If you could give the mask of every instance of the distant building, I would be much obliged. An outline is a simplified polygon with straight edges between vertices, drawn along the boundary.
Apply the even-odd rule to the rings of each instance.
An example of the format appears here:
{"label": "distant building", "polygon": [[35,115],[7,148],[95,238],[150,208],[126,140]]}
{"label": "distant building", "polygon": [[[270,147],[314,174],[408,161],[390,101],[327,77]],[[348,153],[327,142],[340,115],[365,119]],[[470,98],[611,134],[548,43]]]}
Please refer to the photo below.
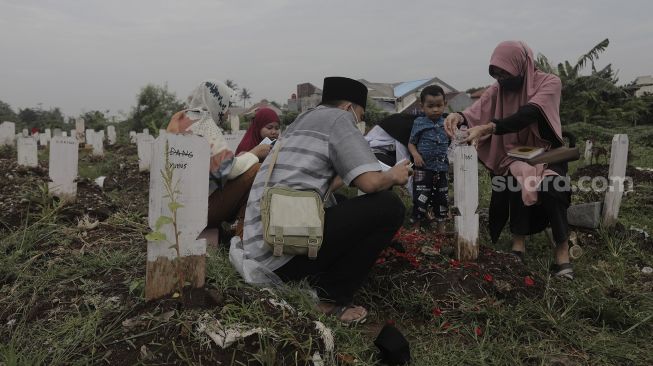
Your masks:
{"label": "distant building", "polygon": [[368,87],[368,97],[373,101],[382,109],[390,113],[400,113],[400,112],[416,114],[419,110],[419,95],[424,88],[431,85],[438,85],[443,88],[446,95],[450,111],[456,111],[461,110],[472,104],[472,101],[466,93],[460,92],[455,88],[436,77],[402,82],[390,83],[383,83],[373,82],[363,79],[358,80]]}
{"label": "distant building", "polygon": [[322,96],[322,90],[310,83],[297,84],[297,93],[293,93],[287,103],[287,107],[288,111],[302,113],[308,110],[308,109],[316,107],[321,102]]}
{"label": "distant building", "polygon": [[483,94],[489,87],[489,86],[480,89],[474,92],[469,95],[473,102],[474,102],[480,98]]}
{"label": "distant building", "polygon": [[259,109],[264,108],[269,108],[275,111],[275,113],[280,117],[282,113],[281,109],[272,104],[268,101],[268,100],[264,99],[257,103],[256,103],[243,112],[242,114],[246,116],[251,116],[253,117]]}
{"label": "distant building", "polygon": [[649,75],[645,76],[641,76],[636,78],[635,82],[635,86],[636,90],[634,94],[636,97],[640,97],[646,94],[653,94],[653,76]]}

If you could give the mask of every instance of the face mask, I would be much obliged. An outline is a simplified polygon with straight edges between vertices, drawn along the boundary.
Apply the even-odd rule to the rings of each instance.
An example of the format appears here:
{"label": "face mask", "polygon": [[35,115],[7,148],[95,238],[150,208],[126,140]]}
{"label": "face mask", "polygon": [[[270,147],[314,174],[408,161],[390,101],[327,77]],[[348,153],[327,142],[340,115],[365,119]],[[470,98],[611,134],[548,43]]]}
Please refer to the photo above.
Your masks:
{"label": "face mask", "polygon": [[516,76],[511,76],[511,77],[500,80],[498,82],[503,90],[508,91],[518,91],[521,89],[523,82],[524,77],[520,75]]}
{"label": "face mask", "polygon": [[351,111],[352,111],[354,118],[357,124],[358,123],[360,122],[358,118],[358,116],[353,107],[352,107]]}

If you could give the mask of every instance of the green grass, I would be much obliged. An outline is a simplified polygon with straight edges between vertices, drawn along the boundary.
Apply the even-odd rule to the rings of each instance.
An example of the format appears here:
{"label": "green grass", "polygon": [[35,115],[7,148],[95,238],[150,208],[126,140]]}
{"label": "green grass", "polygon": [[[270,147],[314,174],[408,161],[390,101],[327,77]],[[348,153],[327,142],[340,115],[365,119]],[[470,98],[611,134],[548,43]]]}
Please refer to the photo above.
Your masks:
{"label": "green grass", "polygon": [[[417,284],[402,281],[401,273],[391,274],[386,283],[390,290],[381,293],[372,280],[357,296],[357,300],[370,305],[370,321],[379,326],[391,318],[410,341],[414,365],[440,365],[444,364],[489,365],[523,364],[532,365],[653,365],[650,342],[653,331],[653,276],[641,273],[642,266],[653,266],[653,248],[647,247],[634,232],[601,229],[581,244],[585,254],[575,261],[576,281],[569,282],[552,279],[547,275],[552,253],[546,235],[538,234],[528,238],[526,263],[544,282],[541,295],[533,298],[523,297],[512,303],[495,298],[479,299],[455,291],[447,298],[455,307],[447,308],[441,317],[430,316],[430,310],[438,300]],[[121,321],[132,316],[135,308],[144,306],[143,293],[145,255],[143,234],[148,230],[144,217],[128,210],[118,211],[97,229],[87,230],[64,224],[59,219],[60,206],[35,185],[22,192],[41,207],[21,228],[0,233],[0,319],[17,319],[13,325],[0,324],[0,365],[110,364],[113,359],[104,346],[123,338]],[[257,341],[259,351],[238,356],[243,344],[233,346],[234,365],[247,358],[253,364],[278,364],[278,347],[293,345],[301,349],[296,360],[285,359],[284,364],[292,364],[312,353],[317,347],[316,338],[300,338],[292,325],[299,321],[318,318],[334,330],[336,353],[353,356],[363,365],[376,365],[376,350],[372,343],[376,329],[343,327],[332,319],[316,313],[305,283],[274,290],[277,295],[269,295],[245,284],[230,264],[226,249],[209,250],[207,261],[207,284],[230,293],[247,293],[246,299],[271,297],[285,300],[297,310],[296,315],[288,316],[272,313],[260,302],[228,298],[218,317],[228,324],[246,324],[274,329],[275,336],[261,336]],[[619,218],[627,230],[631,225],[649,231],[653,228],[651,213],[653,182],[639,182],[634,191],[624,198]],[[644,144],[651,128],[627,128],[636,157],[634,165],[653,168],[653,148]],[[90,179],[111,172],[122,159],[107,153],[107,159],[101,163],[81,159],[80,174]],[[568,127],[582,139],[584,134],[595,133],[602,144],[608,145],[614,130],[576,124]],[[193,322],[176,312],[170,324],[161,326],[172,336],[183,327],[193,328]],[[174,353],[180,362],[190,363],[198,358],[194,350],[175,340]],[[487,208],[489,201],[489,175],[481,169],[479,176],[480,208]],[[213,349],[205,337],[190,335],[187,341],[200,344],[205,353]],[[510,237],[505,231],[495,249],[507,251],[510,247]],[[481,229],[481,243],[489,244],[487,229]],[[336,364],[336,355],[327,356],[327,364]],[[410,206],[410,199],[403,195],[404,202]],[[571,165],[572,172],[582,164]]]}

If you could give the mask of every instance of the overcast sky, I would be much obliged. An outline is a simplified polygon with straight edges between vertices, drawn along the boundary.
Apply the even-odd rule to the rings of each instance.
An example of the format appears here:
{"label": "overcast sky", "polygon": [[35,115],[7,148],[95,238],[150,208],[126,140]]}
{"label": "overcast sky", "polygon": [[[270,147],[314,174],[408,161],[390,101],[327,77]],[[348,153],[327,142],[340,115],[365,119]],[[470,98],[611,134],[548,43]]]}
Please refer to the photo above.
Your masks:
{"label": "overcast sky", "polygon": [[130,1],[58,0],[54,1],[0,0],[0,99],[15,108],[35,107],[40,102],[44,108],[59,106],[67,116],[93,110],[129,111],[135,103],[137,93],[146,83],[165,84],[182,99],[204,78],[230,79],[251,90],[255,101],[265,98],[284,103],[300,82],[311,82],[320,87],[324,76],[340,75],[380,82],[406,81],[436,76],[460,90],[491,83],[486,67],[491,53],[499,41],[513,39],[526,41],[536,53],[544,53],[551,61],[574,60],[604,38],[610,38],[610,46],[598,62],[600,66],[610,63],[619,70],[620,84],[632,81],[636,76],[653,74],[653,0],[600,1],[521,1],[505,0],[483,1],[386,1],[212,0],[192,1],[134,0]]}

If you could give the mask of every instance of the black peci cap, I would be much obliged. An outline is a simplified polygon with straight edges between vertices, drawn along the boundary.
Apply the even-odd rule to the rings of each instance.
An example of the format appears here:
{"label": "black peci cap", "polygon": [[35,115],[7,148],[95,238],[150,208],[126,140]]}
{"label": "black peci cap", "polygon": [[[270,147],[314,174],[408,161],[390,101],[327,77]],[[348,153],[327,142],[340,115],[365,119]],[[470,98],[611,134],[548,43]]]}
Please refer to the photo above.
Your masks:
{"label": "black peci cap", "polygon": [[368,88],[360,82],[346,77],[326,77],[324,80],[323,89],[322,102],[326,102],[340,100],[345,100],[356,104],[365,109],[366,108]]}

